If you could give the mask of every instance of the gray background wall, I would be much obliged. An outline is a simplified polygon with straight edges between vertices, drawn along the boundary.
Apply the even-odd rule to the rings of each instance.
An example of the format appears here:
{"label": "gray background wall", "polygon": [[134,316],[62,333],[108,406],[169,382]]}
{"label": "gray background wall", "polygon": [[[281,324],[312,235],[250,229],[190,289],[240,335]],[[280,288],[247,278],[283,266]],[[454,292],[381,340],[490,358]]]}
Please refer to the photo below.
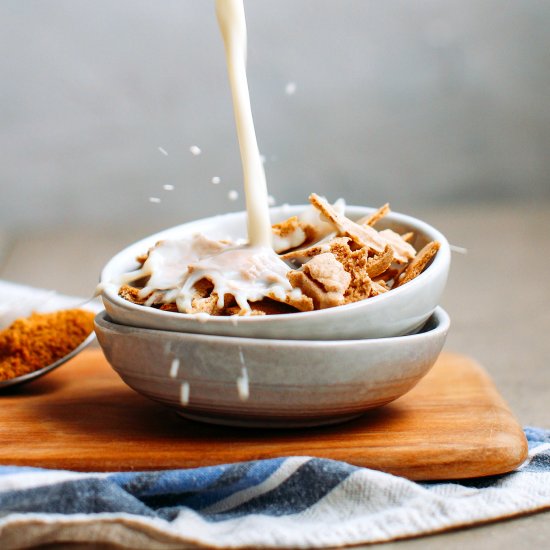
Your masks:
{"label": "gray background wall", "polygon": [[[550,32],[550,2],[530,0],[425,0],[413,2],[402,0],[249,0],[246,4],[249,33],[249,78],[260,149],[267,156],[266,169],[270,191],[279,202],[302,202],[313,189],[330,197],[344,196],[350,203],[377,204],[389,200],[396,210],[412,212],[428,204],[550,197]],[[0,227],[20,230],[64,225],[113,227],[119,224],[138,226],[145,232],[196,217],[242,208],[244,202],[228,202],[227,191],[241,188],[241,173],[224,58],[211,0],[2,0],[0,7]],[[296,82],[295,95],[284,94],[287,82]],[[196,158],[188,152],[194,143],[204,152]],[[219,187],[209,183],[213,175],[223,178]],[[150,204],[149,196],[161,197],[161,204]],[[164,183],[177,187],[172,192],[162,190]],[[161,155],[159,145],[170,154]]]}

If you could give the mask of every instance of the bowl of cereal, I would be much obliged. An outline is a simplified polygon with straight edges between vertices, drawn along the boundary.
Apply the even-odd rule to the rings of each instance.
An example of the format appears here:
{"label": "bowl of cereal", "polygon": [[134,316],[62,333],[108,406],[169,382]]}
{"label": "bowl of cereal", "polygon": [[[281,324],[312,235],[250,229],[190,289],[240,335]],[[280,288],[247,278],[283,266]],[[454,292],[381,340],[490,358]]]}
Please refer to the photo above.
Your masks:
{"label": "bowl of cereal", "polygon": [[[391,337],[414,333],[421,328],[437,307],[446,283],[450,262],[450,249],[447,240],[437,229],[418,219],[390,211],[387,205],[379,209],[339,204],[330,205],[325,199],[312,194],[309,206],[284,206],[271,209],[274,253],[243,258],[242,251],[247,233],[247,213],[239,212],[202,219],[171,228],[136,242],[115,255],[102,270],[100,288],[107,315],[116,323],[133,327],[218,336],[299,340],[342,340]],[[218,264],[212,269],[211,257],[224,257],[224,278]],[[259,293],[257,281],[262,277],[263,286]]]}

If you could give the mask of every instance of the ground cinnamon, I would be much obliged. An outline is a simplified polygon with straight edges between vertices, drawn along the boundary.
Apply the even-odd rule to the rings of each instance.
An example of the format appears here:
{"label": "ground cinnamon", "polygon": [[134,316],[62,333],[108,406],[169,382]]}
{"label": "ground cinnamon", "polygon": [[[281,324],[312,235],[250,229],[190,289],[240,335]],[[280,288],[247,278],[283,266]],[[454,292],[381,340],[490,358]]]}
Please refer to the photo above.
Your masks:
{"label": "ground cinnamon", "polygon": [[6,329],[0,332],[0,380],[5,380],[29,373],[49,365],[68,354],[84,341],[93,330],[94,312],[78,309],[72,309],[48,313],[34,313],[29,317],[16,320]]}

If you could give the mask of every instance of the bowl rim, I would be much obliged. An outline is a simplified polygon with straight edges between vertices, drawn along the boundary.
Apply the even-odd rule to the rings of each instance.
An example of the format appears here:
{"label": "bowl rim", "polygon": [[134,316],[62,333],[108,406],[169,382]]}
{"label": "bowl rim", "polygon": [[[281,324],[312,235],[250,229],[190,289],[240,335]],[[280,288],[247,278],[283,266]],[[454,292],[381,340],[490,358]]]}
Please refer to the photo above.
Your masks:
{"label": "bowl rim", "polygon": [[[109,259],[100,273],[100,284],[106,285],[101,289],[100,296],[118,307],[137,312],[142,315],[159,319],[169,319],[213,325],[232,325],[236,326],[244,324],[264,325],[286,319],[290,314],[294,318],[298,315],[305,323],[313,315],[316,319],[334,315],[341,312],[349,312],[358,308],[373,307],[392,296],[396,297],[415,288],[449,265],[451,255],[450,246],[445,236],[438,230],[426,222],[412,216],[392,211],[383,219],[411,226],[414,230],[428,236],[430,240],[437,240],[440,244],[440,248],[427,269],[407,284],[382,294],[363,300],[327,309],[287,314],[277,314],[262,316],[211,316],[205,321],[200,314],[190,314],[179,312],[169,312],[132,303],[120,297],[114,290],[115,285],[110,285],[106,279],[112,276],[113,266],[130,254],[130,251],[141,246],[145,249],[155,242],[181,230],[192,235],[193,227],[209,221],[235,219],[247,215],[245,210],[198,219],[168,228],[143,238],[127,246]],[[272,216],[281,213],[291,216],[311,205],[284,205],[269,209]],[[346,204],[345,211],[353,217],[368,215],[378,208]]]}
{"label": "bowl rim", "polygon": [[437,306],[434,311],[425,322],[423,326],[433,323],[432,327],[427,330],[421,330],[414,334],[387,337],[341,340],[303,340],[277,339],[231,336],[185,332],[174,330],[153,329],[120,324],[111,320],[105,310],[98,313],[95,318],[95,324],[101,328],[113,331],[121,330],[136,333],[144,333],[149,336],[160,335],[171,335],[178,339],[192,338],[194,340],[203,341],[208,344],[217,343],[234,344],[238,346],[256,347],[261,346],[283,346],[289,348],[334,348],[347,347],[355,345],[367,346],[386,345],[393,343],[407,341],[418,341],[432,338],[441,334],[446,334],[450,327],[450,316],[441,306]]}

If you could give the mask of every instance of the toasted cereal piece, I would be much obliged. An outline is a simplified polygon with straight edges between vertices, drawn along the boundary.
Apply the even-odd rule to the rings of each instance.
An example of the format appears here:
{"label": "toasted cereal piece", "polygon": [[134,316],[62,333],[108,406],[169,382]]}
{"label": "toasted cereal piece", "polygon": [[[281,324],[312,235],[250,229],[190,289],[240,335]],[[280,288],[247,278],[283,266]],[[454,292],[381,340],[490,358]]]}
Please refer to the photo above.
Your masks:
{"label": "toasted cereal piece", "polygon": [[256,309],[252,308],[249,314],[251,316],[258,316],[267,315],[267,313],[259,309]]}
{"label": "toasted cereal piece", "polygon": [[128,301],[136,304],[143,305],[147,300],[149,296],[143,297],[143,298],[139,296],[139,290],[141,289],[125,284],[120,287],[118,294],[119,296]]}
{"label": "toasted cereal piece", "polygon": [[410,243],[414,236],[414,233],[412,232],[408,232],[406,233],[401,235],[401,238],[405,241]]}
{"label": "toasted cereal piece", "polygon": [[311,311],[314,309],[314,305],[313,301],[310,297],[303,293],[299,293],[291,291],[281,295],[271,292],[267,293],[267,298],[279,303],[288,305],[300,311]]}
{"label": "toasted cereal piece", "polygon": [[421,274],[424,269],[440,248],[440,243],[436,241],[432,241],[423,247],[401,274],[397,282],[396,287],[401,286],[412,280],[420,274]]}
{"label": "toasted cereal piece", "polygon": [[313,238],[315,231],[312,225],[300,221],[296,215],[284,221],[272,226],[273,248],[277,253],[282,253],[300,246]]}
{"label": "toasted cereal piece", "polygon": [[[352,278],[360,272],[364,272],[368,276],[367,267],[369,264],[369,252],[367,248],[361,248],[356,250],[352,250],[349,243],[339,242],[332,245],[331,251],[338,261],[343,265],[344,269],[352,275]],[[372,258],[376,258],[379,256],[375,256]]]}
{"label": "toasted cereal piece", "polygon": [[324,309],[344,304],[344,297],[342,293],[336,292],[328,292],[323,289],[320,284],[314,281],[300,269],[288,272],[287,276],[292,286],[301,290],[303,294],[310,298],[315,309]]}
{"label": "toasted cereal piece", "polygon": [[[313,229],[313,233],[311,237],[311,243],[323,240],[329,240],[338,235],[333,224],[327,220],[325,220],[317,208],[312,205],[309,205],[300,213],[298,217],[301,222],[309,224]],[[345,214],[345,201],[342,199],[337,199],[333,204],[333,208],[341,214]]]}
{"label": "toasted cereal piece", "polygon": [[368,298],[370,294],[371,280],[368,271],[368,248],[362,248],[354,251],[350,248],[349,243],[341,241],[333,244],[332,249],[332,253],[345,270],[351,277],[350,283],[344,295],[344,302],[348,303]]}
{"label": "toasted cereal piece", "polygon": [[145,287],[146,287],[150,277],[149,275],[144,275],[144,276],[134,279],[131,281],[131,285],[138,288],[138,290],[140,290]]}
{"label": "toasted cereal piece", "polygon": [[390,290],[383,280],[379,281],[372,281],[371,294],[371,296],[375,296],[384,293],[388,292]]}
{"label": "toasted cereal piece", "polygon": [[384,281],[387,286],[391,287],[390,281],[396,281],[398,277],[405,268],[401,265],[399,268],[393,267],[389,268],[379,275],[375,277],[376,282]]}
{"label": "toasted cereal piece", "polygon": [[226,308],[224,308],[223,312],[223,316],[251,316],[266,315],[266,313],[260,310],[253,307],[249,310],[245,310],[241,308],[237,305]]}
{"label": "toasted cereal piece", "polygon": [[310,202],[320,210],[322,214],[328,218],[341,232],[348,236],[360,247],[365,247],[376,252],[382,252],[386,244],[390,244],[393,248],[395,262],[404,263],[413,258],[416,253],[415,249],[398,234],[392,230],[388,229],[378,232],[368,225],[360,225],[337,213],[326,200],[313,193],[310,197]]}
{"label": "toasted cereal piece", "polygon": [[297,311],[296,308],[290,306],[284,303],[279,302],[266,298],[254,302],[252,301],[248,303],[249,307],[245,309],[234,302],[230,306],[223,309],[222,315],[227,316],[254,316],[271,314],[283,314]]}
{"label": "toasted cereal piece", "polygon": [[406,263],[416,256],[416,251],[413,246],[403,239],[401,235],[390,229],[387,229],[380,231],[379,235],[389,244],[392,246],[394,254],[394,261],[401,263]]}
{"label": "toasted cereal piece", "polygon": [[209,297],[214,287],[213,283],[207,278],[202,278],[193,285],[196,292],[194,297],[201,298]]}
{"label": "toasted cereal piece", "polygon": [[345,259],[344,265],[346,269],[350,274],[352,279],[349,287],[345,295],[345,303],[349,303],[361,300],[366,299],[370,296],[372,287],[372,281],[369,275],[369,261],[367,249],[363,248],[356,251],[352,251],[350,256]]}
{"label": "toasted cereal piece", "polygon": [[236,305],[234,306],[228,307],[223,309],[222,317],[223,316],[240,316],[251,312],[246,312],[239,307],[241,306]]}
{"label": "toasted cereal piece", "polygon": [[394,259],[394,255],[393,248],[388,244],[382,253],[376,255],[367,259],[367,263],[366,268],[367,273],[371,279],[379,276],[385,272],[391,265]]}
{"label": "toasted cereal piece", "polygon": [[197,296],[192,299],[191,304],[191,309],[185,312],[191,314],[202,313],[206,313],[213,316],[218,316],[222,314],[226,304],[229,306],[234,304],[233,297],[226,294],[225,297],[225,302],[223,307],[218,306],[218,294],[213,292],[207,297],[203,297]]}
{"label": "toasted cereal piece", "polygon": [[253,313],[260,314],[260,313],[268,315],[294,313],[298,310],[296,308],[288,304],[283,302],[277,301],[267,298],[256,302],[251,302],[250,305]]}
{"label": "toasted cereal piece", "polygon": [[267,315],[267,313],[266,312],[261,310],[262,309],[251,308],[250,313],[249,311],[248,315],[253,316],[260,316]]}
{"label": "toasted cereal piece", "polygon": [[191,314],[202,313],[206,313],[212,315],[219,309],[217,306],[218,297],[216,293],[212,293],[209,297],[204,298],[198,297],[192,299],[191,304],[191,308],[185,312]]}
{"label": "toasted cereal piece", "polygon": [[286,253],[281,256],[283,260],[295,262],[304,263],[309,259],[320,254],[328,252],[333,252],[333,247],[346,244],[351,240],[347,237],[335,237],[328,241],[315,244],[306,248],[294,250]]}
{"label": "toasted cereal piece", "polygon": [[293,313],[297,311],[296,308],[286,303],[267,298],[257,302],[251,302],[251,306],[252,310],[258,312],[262,312],[267,315]]}
{"label": "toasted cereal piece", "polygon": [[388,203],[386,203],[376,211],[370,215],[360,219],[357,223],[361,225],[367,225],[372,227],[381,219],[387,215],[391,211]]}
{"label": "toasted cereal piece", "polygon": [[331,252],[320,254],[314,257],[303,266],[303,271],[312,279],[322,286],[323,289],[328,292],[334,292],[342,294],[347,290],[351,281],[351,275],[345,270],[343,266]]}
{"label": "toasted cereal piece", "polygon": [[179,312],[179,311],[175,302],[171,302],[169,303],[163,304],[160,306],[160,310],[172,312],[176,312],[175,313]]}
{"label": "toasted cereal piece", "polygon": [[330,251],[343,266],[347,270],[347,264],[352,261],[360,255],[365,255],[365,262],[368,255],[368,249],[359,249],[354,257],[354,252],[350,247],[353,243],[350,238],[345,237],[343,238],[337,238],[330,242]]}
{"label": "toasted cereal piece", "polygon": [[361,277],[357,276],[353,276],[350,285],[345,294],[345,304],[360,301],[369,298],[371,294],[372,288],[372,280],[363,272]]}
{"label": "toasted cereal piece", "polygon": [[353,251],[347,243],[339,243],[333,247],[333,253],[344,268],[351,275],[351,280],[349,286],[344,295],[345,303],[349,303],[365,299],[371,295],[372,283],[371,277],[369,271],[376,273],[382,269],[387,263],[391,264],[391,258],[390,254],[393,255],[392,247],[386,247],[382,253],[376,256],[369,258],[367,248],[363,248]]}
{"label": "toasted cereal piece", "polygon": [[[191,301],[191,307],[183,312],[188,314],[205,313],[217,316],[222,314],[223,307],[220,308],[217,303],[219,298],[217,293],[212,292],[214,286],[212,282],[206,278],[202,278],[193,285],[194,291]],[[226,294],[224,297],[224,305],[234,305],[234,299],[232,295]]]}
{"label": "toasted cereal piece", "polygon": [[152,291],[147,294],[141,295],[144,289],[142,289],[127,285],[122,285],[119,290],[119,296],[133,303],[150,307],[156,307],[158,308],[164,303],[163,300],[166,294],[162,291]]}
{"label": "toasted cereal piece", "polygon": [[147,252],[142,254],[136,257],[136,260],[142,267],[149,255],[149,251]]}
{"label": "toasted cereal piece", "polygon": [[337,212],[335,208],[328,203],[328,201],[314,193],[309,196],[310,203],[319,210],[340,232],[349,237],[360,247],[366,247],[377,252],[383,252],[386,242],[380,237],[379,233],[368,225],[360,225],[350,220]]}

